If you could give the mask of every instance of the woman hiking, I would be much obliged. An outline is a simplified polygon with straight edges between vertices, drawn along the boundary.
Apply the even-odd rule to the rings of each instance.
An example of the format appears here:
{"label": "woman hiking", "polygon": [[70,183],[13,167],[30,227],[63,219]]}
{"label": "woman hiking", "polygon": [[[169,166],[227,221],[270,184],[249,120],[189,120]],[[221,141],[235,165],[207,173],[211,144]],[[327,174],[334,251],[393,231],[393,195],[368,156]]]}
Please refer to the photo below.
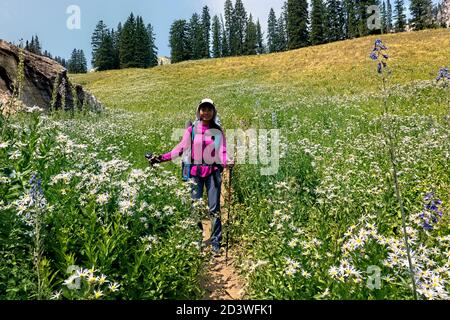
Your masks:
{"label": "woman hiking", "polygon": [[[184,152],[190,153],[190,161],[183,171],[187,171],[187,176],[182,177],[186,180],[190,179],[194,182],[192,189],[192,199],[197,200],[202,199],[203,190],[205,187],[208,197],[208,204],[212,227],[210,240],[206,241],[211,243],[212,249],[215,254],[219,254],[221,246],[222,234],[222,227],[220,215],[220,199],[222,178],[221,175],[224,167],[230,167],[234,164],[227,164],[226,140],[222,129],[218,123],[217,112],[214,102],[210,99],[203,99],[198,106],[196,113],[196,121],[186,129],[182,139],[178,146],[170,152],[165,154],[151,157],[149,161],[151,165],[172,160],[182,156]],[[201,223],[198,224],[203,229]]]}

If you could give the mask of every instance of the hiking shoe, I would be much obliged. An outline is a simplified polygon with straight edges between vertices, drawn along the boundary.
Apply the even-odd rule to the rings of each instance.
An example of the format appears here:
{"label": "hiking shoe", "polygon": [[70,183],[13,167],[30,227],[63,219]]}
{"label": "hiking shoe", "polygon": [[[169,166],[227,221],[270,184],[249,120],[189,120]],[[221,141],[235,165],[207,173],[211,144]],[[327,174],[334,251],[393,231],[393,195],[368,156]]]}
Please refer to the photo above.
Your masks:
{"label": "hiking shoe", "polygon": [[214,256],[217,257],[221,255],[221,251],[219,246],[212,246],[212,251]]}

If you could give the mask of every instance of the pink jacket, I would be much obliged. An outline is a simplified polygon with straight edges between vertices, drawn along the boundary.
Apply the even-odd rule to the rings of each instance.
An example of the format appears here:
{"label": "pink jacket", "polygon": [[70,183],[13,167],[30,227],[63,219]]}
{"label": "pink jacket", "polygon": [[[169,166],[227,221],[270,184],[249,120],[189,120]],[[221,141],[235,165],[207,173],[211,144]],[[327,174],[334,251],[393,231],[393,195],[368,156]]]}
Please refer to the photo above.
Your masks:
{"label": "pink jacket", "polygon": [[[205,125],[200,122],[195,127],[195,135],[192,149],[191,149],[193,161],[191,171],[191,176],[195,176],[206,177],[218,169],[217,167],[208,165],[215,163],[226,167],[227,161],[226,142],[225,135],[221,132],[220,142],[217,156],[216,154],[215,143],[213,139],[218,134],[217,130],[210,129],[209,125]],[[191,146],[192,134],[192,126],[189,126],[186,130],[180,143],[170,152],[162,155],[161,160],[164,162],[180,157],[183,153],[186,150]],[[198,175],[197,172],[197,166],[198,168]]]}

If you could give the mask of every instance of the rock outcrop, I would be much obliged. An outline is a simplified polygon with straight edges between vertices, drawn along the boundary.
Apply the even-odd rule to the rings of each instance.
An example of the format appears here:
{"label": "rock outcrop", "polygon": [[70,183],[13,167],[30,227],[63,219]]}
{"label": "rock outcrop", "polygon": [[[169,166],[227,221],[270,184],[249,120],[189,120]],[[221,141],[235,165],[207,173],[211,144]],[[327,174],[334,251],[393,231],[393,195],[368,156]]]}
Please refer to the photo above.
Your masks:
{"label": "rock outcrop", "polygon": [[[55,61],[49,58],[31,53],[24,50],[24,76],[20,99],[23,105],[30,107],[37,106],[45,110],[58,109],[70,110],[88,108],[99,110],[104,109],[99,101],[91,94],[86,91],[79,85],[72,85],[67,76],[67,70]],[[4,104],[12,97],[17,81],[19,65],[19,48],[7,42],[0,39],[0,101]]]}
{"label": "rock outcrop", "polygon": [[447,27],[448,29],[450,26],[450,0],[443,0],[440,6],[438,14],[438,20],[442,25]]}

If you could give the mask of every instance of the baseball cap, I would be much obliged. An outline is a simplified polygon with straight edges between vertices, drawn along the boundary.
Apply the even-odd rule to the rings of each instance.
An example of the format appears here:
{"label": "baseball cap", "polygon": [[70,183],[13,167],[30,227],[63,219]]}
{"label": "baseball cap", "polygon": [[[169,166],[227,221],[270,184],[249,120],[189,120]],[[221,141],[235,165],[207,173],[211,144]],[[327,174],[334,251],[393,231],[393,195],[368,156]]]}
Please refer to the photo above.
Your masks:
{"label": "baseball cap", "polygon": [[208,105],[215,109],[215,105],[212,99],[206,98],[202,100],[199,105],[198,108],[202,107],[200,106]]}

